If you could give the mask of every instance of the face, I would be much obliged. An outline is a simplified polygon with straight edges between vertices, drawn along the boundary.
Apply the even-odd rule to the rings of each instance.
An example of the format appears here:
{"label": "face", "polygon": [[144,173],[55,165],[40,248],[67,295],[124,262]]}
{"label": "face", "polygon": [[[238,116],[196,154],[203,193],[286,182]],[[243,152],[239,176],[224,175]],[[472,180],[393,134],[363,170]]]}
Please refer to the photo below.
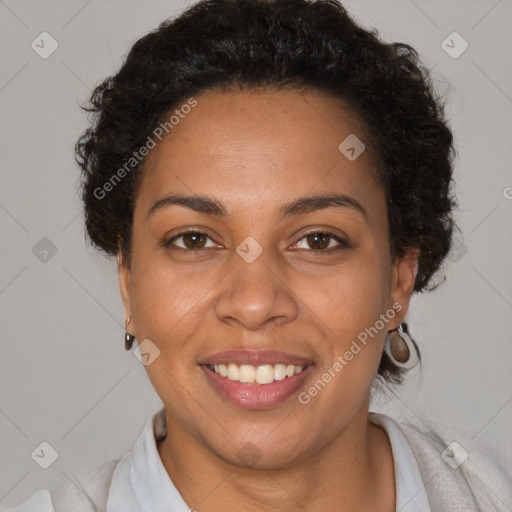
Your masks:
{"label": "face", "polygon": [[[126,315],[132,316],[129,332],[161,352],[145,370],[165,406],[169,430],[184,442],[199,445],[206,455],[238,465],[281,467],[311,458],[331,443],[365,425],[369,394],[381,357],[386,331],[395,328],[405,315],[415,276],[415,259],[408,257],[398,263],[391,260],[385,194],[375,177],[367,150],[356,157],[337,148],[350,134],[364,142],[364,134],[353,113],[335,99],[315,91],[205,92],[147,157],[144,175],[134,206],[131,267],[119,260],[119,277]],[[323,196],[337,196],[330,199],[304,199]]]}

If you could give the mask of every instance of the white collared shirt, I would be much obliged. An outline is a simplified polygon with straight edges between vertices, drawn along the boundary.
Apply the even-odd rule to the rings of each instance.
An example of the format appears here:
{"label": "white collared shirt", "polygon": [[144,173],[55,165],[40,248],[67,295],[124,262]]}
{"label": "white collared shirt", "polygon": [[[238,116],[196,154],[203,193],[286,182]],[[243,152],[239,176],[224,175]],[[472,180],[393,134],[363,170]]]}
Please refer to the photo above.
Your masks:
{"label": "white collared shirt", "polygon": [[[116,465],[108,493],[106,512],[187,512],[191,511],[172,482],[160,458],[157,448],[157,440],[166,435],[164,408],[148,419],[148,420],[132,451],[123,457]],[[419,467],[412,450],[403,432],[395,421],[384,415],[372,412],[368,414],[370,421],[381,426],[387,433],[390,441],[393,455],[396,487],[396,510],[400,512],[431,512]],[[0,512],[69,512],[62,510],[55,510],[51,500],[50,493],[46,490],[39,490],[27,501],[12,509],[5,509],[0,506]]]}
{"label": "white collared shirt", "polygon": [[396,512],[431,512],[431,510],[426,492],[424,483],[414,454],[404,434],[396,422],[388,416],[374,412],[370,412],[368,417],[371,422],[381,426],[386,432],[390,441],[393,456],[396,493]]}

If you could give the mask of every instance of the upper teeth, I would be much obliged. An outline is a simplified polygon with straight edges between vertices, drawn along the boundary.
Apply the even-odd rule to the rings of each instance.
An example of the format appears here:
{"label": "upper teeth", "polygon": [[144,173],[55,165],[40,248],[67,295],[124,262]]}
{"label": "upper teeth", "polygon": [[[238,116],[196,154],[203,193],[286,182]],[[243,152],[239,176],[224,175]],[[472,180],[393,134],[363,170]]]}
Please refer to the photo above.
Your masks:
{"label": "upper teeth", "polygon": [[237,381],[245,383],[250,383],[267,384],[284,379],[299,373],[303,370],[304,366],[300,366],[280,364],[272,365],[268,364],[256,366],[250,365],[239,365],[232,363],[227,365],[223,364],[210,365],[216,373],[233,381]]}

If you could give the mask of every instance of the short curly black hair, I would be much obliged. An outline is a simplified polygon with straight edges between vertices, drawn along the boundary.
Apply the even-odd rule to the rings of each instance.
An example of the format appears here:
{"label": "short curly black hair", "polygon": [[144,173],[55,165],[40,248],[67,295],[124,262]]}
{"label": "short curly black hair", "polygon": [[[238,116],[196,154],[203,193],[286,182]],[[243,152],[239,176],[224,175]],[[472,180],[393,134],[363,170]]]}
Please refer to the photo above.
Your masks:
{"label": "short curly black hair", "polygon": [[[452,212],[456,203],[451,191],[454,153],[452,133],[445,118],[443,102],[435,90],[428,70],[421,63],[415,50],[407,44],[382,42],[376,30],[366,30],[355,23],[341,4],[334,0],[201,0],[174,19],[169,19],[134,44],[120,70],[96,87],[85,110],[92,115],[91,125],[76,143],[76,159],[82,171],[82,189],[87,235],[93,244],[111,256],[122,252],[125,261],[130,261],[131,234],[134,204],[145,161],[138,153],[159,126],[179,104],[206,91],[231,88],[310,89],[321,91],[342,100],[360,115],[366,130],[366,145],[377,163],[376,171],[386,194],[392,255],[399,258],[410,248],[418,249],[419,261],[414,291],[418,292],[436,287],[430,283],[449,251],[454,227]],[[378,373],[391,381],[400,382],[399,373],[384,353]]]}

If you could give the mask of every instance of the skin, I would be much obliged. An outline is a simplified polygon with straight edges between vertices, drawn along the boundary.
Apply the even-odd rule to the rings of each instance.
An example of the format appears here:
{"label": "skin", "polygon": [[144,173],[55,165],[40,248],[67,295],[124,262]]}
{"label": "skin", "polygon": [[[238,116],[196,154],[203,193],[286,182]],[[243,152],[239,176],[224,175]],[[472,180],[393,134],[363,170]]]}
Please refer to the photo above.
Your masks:
{"label": "skin", "polygon": [[[196,97],[197,104],[149,154],[134,209],[131,265],[118,255],[119,282],[126,315],[131,317],[128,331],[140,341],[150,339],[162,352],[145,370],[164,404],[169,435],[157,446],[163,465],[188,505],[202,512],[229,511],[395,511],[395,486],[391,448],[385,431],[368,420],[369,396],[383,350],[386,332],[397,327],[406,315],[417,269],[417,257],[412,250],[400,261],[391,261],[384,191],[374,177],[369,150],[350,162],[337,147],[351,133],[364,141],[364,133],[356,116],[338,100],[317,91],[210,91]],[[403,309],[305,406],[293,396],[280,405],[264,410],[241,409],[228,401],[212,389],[198,363],[202,357],[230,349],[273,349],[309,357],[315,366],[299,391],[308,390],[360,334],[396,303]],[[301,197],[335,192],[349,195],[363,206],[367,214],[346,206],[333,206],[281,219],[280,206]],[[147,211],[162,197],[175,193],[208,196],[223,204],[229,214],[224,218],[173,204],[148,216]],[[163,244],[186,227],[205,232],[210,238],[191,241],[204,249],[171,250]],[[256,260],[248,264],[235,250],[250,235],[264,250]],[[316,228],[326,229],[350,244],[343,248],[333,237],[308,244],[307,234]],[[238,455],[250,442],[256,454],[251,461]],[[175,247],[186,247],[183,237],[174,240]]]}

